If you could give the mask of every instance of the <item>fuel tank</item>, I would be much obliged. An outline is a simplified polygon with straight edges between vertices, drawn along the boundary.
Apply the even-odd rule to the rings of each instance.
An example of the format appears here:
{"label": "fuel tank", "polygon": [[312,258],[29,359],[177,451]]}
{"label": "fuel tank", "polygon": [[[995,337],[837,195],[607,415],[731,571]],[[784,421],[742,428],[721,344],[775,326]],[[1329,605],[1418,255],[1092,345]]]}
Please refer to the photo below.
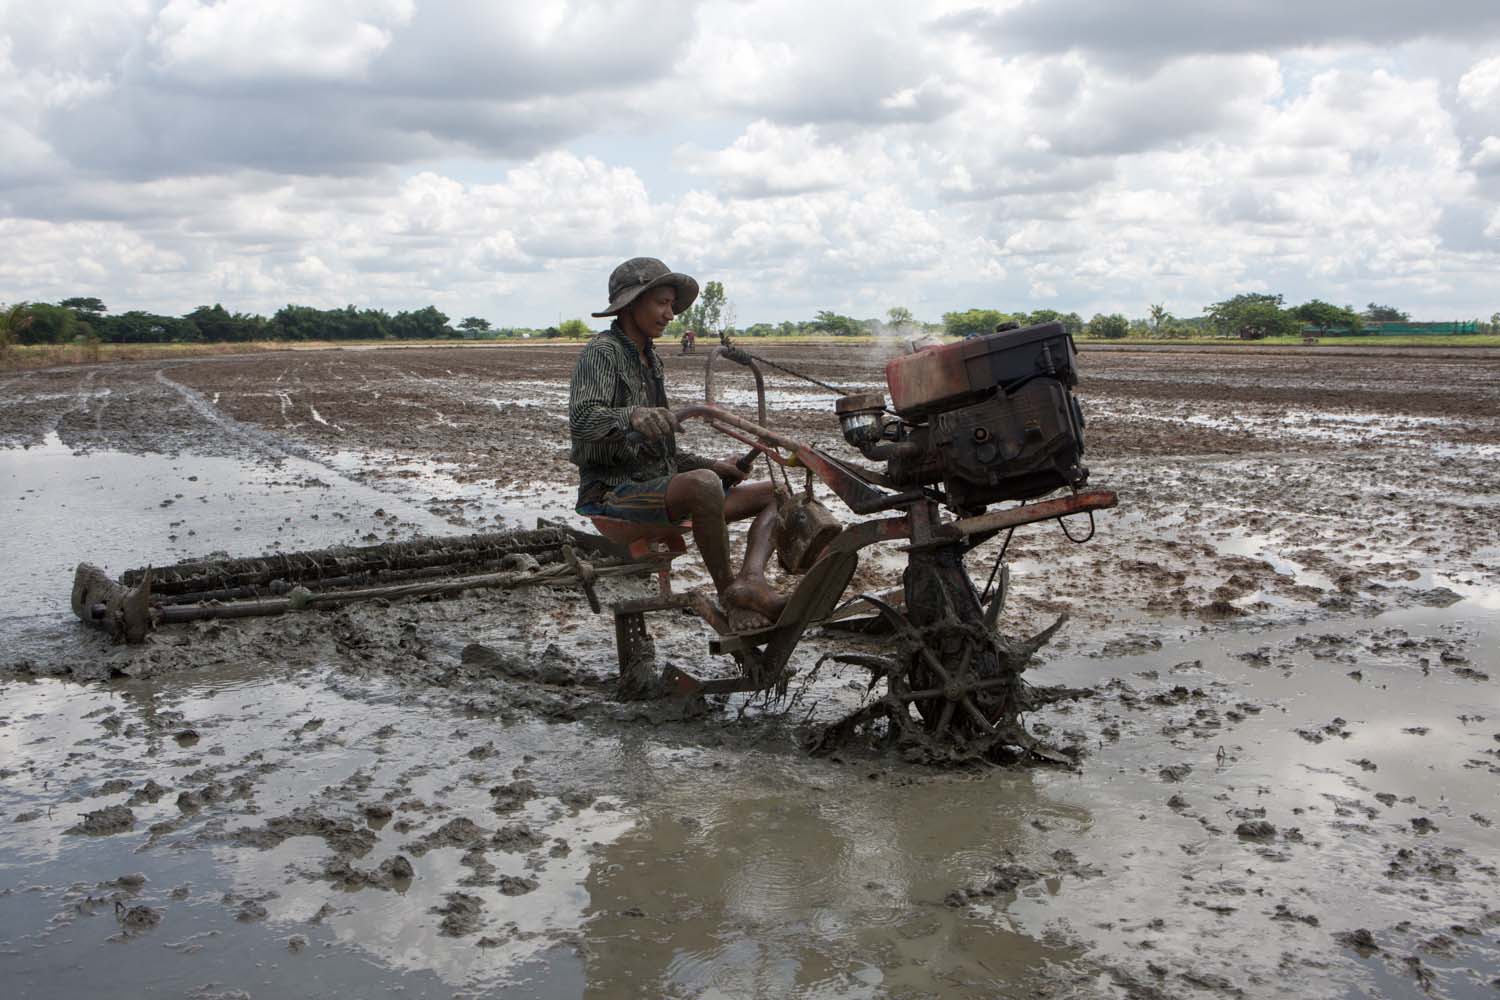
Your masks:
{"label": "fuel tank", "polygon": [[1009,394],[1035,376],[1048,377],[1071,389],[1077,382],[1075,345],[1060,323],[1054,322],[984,335],[953,344],[932,347],[890,360],[885,369],[892,407],[899,416],[911,422],[921,422],[929,416],[963,407],[993,394],[996,389]]}

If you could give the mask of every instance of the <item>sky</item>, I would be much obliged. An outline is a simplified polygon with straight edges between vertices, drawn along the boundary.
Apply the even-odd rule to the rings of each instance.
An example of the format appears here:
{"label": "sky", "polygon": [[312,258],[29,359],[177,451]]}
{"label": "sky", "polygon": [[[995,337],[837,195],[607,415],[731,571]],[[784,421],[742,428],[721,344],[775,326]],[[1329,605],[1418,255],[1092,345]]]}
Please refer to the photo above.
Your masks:
{"label": "sky", "polygon": [[316,0],[0,0],[0,303],[96,295],[109,307],[179,314],[206,303],[267,315],[286,304],[412,309],[434,303],[455,320],[476,314],[498,325],[542,326],[604,308],[608,272],[622,259],[643,254],[724,287],[738,325],[808,318],[823,308],[865,319],[902,305],[926,321],[969,307],[1144,314],[1156,302],[1184,318],[1240,291],[1398,306],[1423,319],[1486,318],[1500,309],[1500,3],[1495,0],[1005,0],[998,2],[659,0]]}

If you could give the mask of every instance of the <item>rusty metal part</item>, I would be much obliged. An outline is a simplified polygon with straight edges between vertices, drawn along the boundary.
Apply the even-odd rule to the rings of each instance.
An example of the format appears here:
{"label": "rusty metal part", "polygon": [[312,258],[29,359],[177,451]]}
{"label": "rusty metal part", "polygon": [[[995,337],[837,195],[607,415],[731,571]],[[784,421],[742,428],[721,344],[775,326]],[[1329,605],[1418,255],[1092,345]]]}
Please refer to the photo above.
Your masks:
{"label": "rusty metal part", "polygon": [[[918,747],[928,753],[952,761],[993,759],[997,753],[1014,747],[1058,764],[1072,762],[1038,743],[1018,720],[1024,699],[1004,697],[1019,687],[1019,678],[1007,670],[987,677],[976,669],[977,663],[998,640],[994,633],[953,619],[922,629],[885,600],[864,594],[858,598],[877,610],[895,632],[896,657],[832,653],[824,658],[861,666],[886,683],[884,694],[845,718],[818,731],[809,745],[813,753],[828,753],[872,723],[884,719],[888,741]],[[1066,619],[1062,619],[1006,657],[1012,661],[1030,656]],[[955,657],[939,655],[954,633],[962,638],[961,654]]]}
{"label": "rusty metal part", "polygon": [[868,392],[866,393],[851,393],[841,397],[835,401],[835,413],[841,417],[850,414],[868,412],[883,412],[886,408],[886,400],[883,392]]}
{"label": "rusty metal part", "polygon": [[[936,754],[944,759],[992,759],[1017,747],[1054,760],[1026,731],[1020,717],[1026,702],[1021,673],[1036,650],[1064,621],[1023,643],[1003,637],[987,624],[977,593],[962,563],[964,535],[952,531],[934,502],[911,503],[905,525],[913,539],[904,576],[905,613],[883,599],[864,595],[858,598],[877,610],[894,634],[894,655],[872,667],[876,682],[885,681],[882,697],[819,733],[813,749],[826,750],[883,719],[887,739],[918,746],[923,754]],[[893,530],[886,527],[865,537]]]}
{"label": "rusty metal part", "polygon": [[830,552],[851,552],[880,542],[911,538],[911,528],[909,518],[903,516],[862,522],[845,528],[838,537],[831,542],[829,548]]}
{"label": "rusty metal part", "polygon": [[603,610],[594,586],[597,575],[595,568],[591,563],[578,559],[573,544],[565,544],[562,549],[565,564],[577,577],[580,586],[585,594],[592,611],[597,614]]}
{"label": "rusty metal part", "polygon": [[[630,698],[646,697],[649,692],[698,694],[769,690],[782,687],[787,679],[786,664],[807,628],[832,614],[859,562],[855,552],[832,553],[819,560],[794,590],[777,622],[761,628],[735,633],[718,607],[701,592],[621,602],[613,605],[622,690]],[[739,677],[722,681],[700,681],[679,670],[668,671],[659,684],[650,676],[654,657],[654,645],[645,624],[646,613],[675,609],[690,610],[709,623],[719,635],[708,646],[713,654],[733,656],[741,669]]]}
{"label": "rusty metal part", "polygon": [[[757,418],[759,425],[765,426],[769,423],[764,376],[757,362],[743,352],[726,345],[713,348],[705,359],[705,388],[704,403],[714,406],[714,362],[721,356],[749,368],[755,378],[757,406]],[[761,451],[753,442],[743,441],[751,448],[733,464],[742,472],[748,474]],[[726,489],[734,484],[730,481],[724,480]],[[768,460],[768,474],[772,471]]]}
{"label": "rusty metal part", "polygon": [[1016,507],[951,522],[951,533],[943,533],[943,537],[969,536],[1002,530],[1015,526],[1087,512],[1114,508],[1118,502],[1117,493],[1103,489],[1092,489],[1048,500],[1039,501]]}
{"label": "rusty metal part", "polygon": [[1060,323],[1048,323],[1011,331],[997,332],[896,357],[887,363],[885,373],[893,408],[904,417],[919,419],[973,402],[1003,386],[1040,375],[1056,378],[1070,385],[1076,383],[1076,351],[1072,340]]}
{"label": "rusty metal part", "polygon": [[810,489],[803,493],[788,495],[783,493],[778,496],[777,513],[776,551],[781,568],[790,575],[801,575],[806,573],[823,553],[830,542],[842,532],[843,527],[828,509],[814,498]]}
{"label": "rusty metal part", "polygon": [[114,638],[138,643],[155,627],[201,620],[264,617],[369,600],[452,595],[471,589],[512,589],[541,585],[559,586],[587,579],[589,588],[596,577],[646,574],[653,570],[651,563],[637,562],[598,564],[581,563],[578,569],[561,562],[529,572],[505,572],[442,578],[438,580],[351,589],[337,589],[315,592],[300,584],[283,597],[222,602],[161,605],[151,603],[151,579],[148,573],[141,585],[130,589],[109,579],[100,568],[84,563],[76,567],[72,606],[79,619],[103,629]]}
{"label": "rusty metal part", "polygon": [[[611,605],[615,623],[617,656],[620,672],[616,690],[621,700],[640,700],[672,693],[691,694],[697,691],[672,680],[670,667],[659,680],[655,671],[655,647],[646,623],[646,613],[671,610],[685,610],[694,613],[721,634],[730,632],[730,624],[719,608],[703,592],[693,591],[624,601]],[[745,670],[745,659],[737,656],[742,676],[748,676],[750,671]]]}
{"label": "rusty metal part", "polygon": [[[768,416],[766,400],[764,375],[755,359],[746,357],[743,361],[734,349],[716,345],[705,358],[705,385],[704,404],[715,405],[715,377],[714,362],[723,357],[749,367],[756,382],[758,424],[763,427],[768,424]],[[680,416],[682,411],[676,411]]]}
{"label": "rusty metal part", "polygon": [[[715,406],[705,404],[686,407],[674,411],[680,420],[704,419],[717,429],[762,451],[772,460],[783,466],[801,466],[809,469],[838,495],[851,510],[858,514],[872,513],[900,500],[876,489],[864,472],[784,434],[746,420]],[[790,456],[782,456],[781,451],[789,452]]]}
{"label": "rusty metal part", "polygon": [[835,410],[845,440],[854,446],[862,448],[880,441],[883,432],[886,403],[883,392],[851,394],[842,397],[835,402]]}
{"label": "rusty metal part", "polygon": [[731,343],[725,338],[723,349],[725,356],[742,364],[747,364],[753,361],[776,369],[794,377],[818,386],[841,396],[850,395],[849,391],[822,381],[790,367],[761,356],[753,354]]}
{"label": "rusty metal part", "polygon": [[[320,583],[326,579],[446,566],[467,568],[514,554],[557,553],[562,545],[571,543],[590,552],[607,551],[587,540],[584,533],[558,528],[542,528],[537,530],[484,533],[444,538],[428,538],[358,547],[344,547],[234,559],[189,561],[170,566],[150,568],[154,594],[170,595],[248,587],[266,587],[278,579],[287,583]],[[119,581],[129,587],[138,584],[147,572],[144,568],[123,572]]]}
{"label": "rusty metal part", "polygon": [[985,606],[983,621],[984,627],[988,630],[993,631],[997,628],[999,617],[1003,612],[1009,590],[1010,570],[1009,565],[1004,565],[999,568],[998,584],[994,593]]}
{"label": "rusty metal part", "polygon": [[655,662],[655,650],[654,643],[646,627],[644,614],[640,612],[621,612],[617,606],[614,615],[619,674],[617,685],[617,696],[622,700],[639,700],[656,697],[660,693],[654,672]]}
{"label": "rusty metal part", "polygon": [[701,680],[685,672],[673,665],[669,665],[662,671],[661,682],[667,693],[684,698],[756,691],[760,689],[756,679],[744,675],[735,677]]}
{"label": "rusty metal part", "polygon": [[143,640],[152,627],[150,605],[152,578],[149,571],[144,573],[136,586],[128,587],[109,578],[103,570],[89,563],[81,563],[76,567],[71,596],[71,609],[80,620],[104,629],[114,640],[135,643]]}

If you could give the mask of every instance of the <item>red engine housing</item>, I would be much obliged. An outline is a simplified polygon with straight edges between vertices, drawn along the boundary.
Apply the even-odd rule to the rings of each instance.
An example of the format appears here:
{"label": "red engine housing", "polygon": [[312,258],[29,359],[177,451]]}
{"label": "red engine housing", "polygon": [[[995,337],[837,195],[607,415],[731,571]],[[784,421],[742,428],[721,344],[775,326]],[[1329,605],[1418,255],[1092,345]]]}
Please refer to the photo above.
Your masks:
{"label": "red engine housing", "polygon": [[1070,388],[1076,384],[1076,351],[1072,338],[1059,323],[1050,323],[976,337],[954,344],[934,347],[890,360],[885,369],[893,409],[905,420],[917,422],[932,414],[955,409],[991,395],[998,388],[1006,392],[1034,376],[1052,377]]}

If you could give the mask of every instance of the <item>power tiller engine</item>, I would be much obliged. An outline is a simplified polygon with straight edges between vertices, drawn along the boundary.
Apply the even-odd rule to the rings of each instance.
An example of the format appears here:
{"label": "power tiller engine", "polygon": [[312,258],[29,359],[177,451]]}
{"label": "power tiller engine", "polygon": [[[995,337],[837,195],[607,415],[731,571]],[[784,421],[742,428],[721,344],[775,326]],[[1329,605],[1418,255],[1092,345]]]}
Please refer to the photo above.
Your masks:
{"label": "power tiller engine", "polygon": [[1072,388],[1077,384],[1076,345],[1058,322],[991,333],[951,345],[932,347],[893,359],[885,369],[891,404],[879,392],[844,396],[835,404],[845,438],[869,459],[887,462],[887,475],[895,487],[906,489],[942,484],[948,506],[958,512],[981,510],[989,503],[1035,498],[1062,487],[1079,488],[1087,482],[1088,470],[1081,462],[1084,449],[1083,418]]}

